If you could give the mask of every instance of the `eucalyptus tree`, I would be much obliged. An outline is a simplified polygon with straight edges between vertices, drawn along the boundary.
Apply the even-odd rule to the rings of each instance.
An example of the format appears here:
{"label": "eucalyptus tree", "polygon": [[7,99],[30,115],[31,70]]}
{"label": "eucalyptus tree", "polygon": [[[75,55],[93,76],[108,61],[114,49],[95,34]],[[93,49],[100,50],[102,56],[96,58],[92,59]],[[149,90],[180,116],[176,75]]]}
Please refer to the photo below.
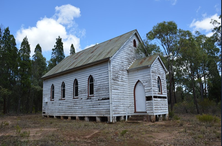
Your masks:
{"label": "eucalyptus tree", "polygon": [[[12,93],[13,90],[14,92],[14,87],[16,84],[16,78],[18,66],[17,61],[17,57],[18,49],[17,49],[15,40],[14,36],[10,34],[10,31],[8,27],[4,29],[4,32],[1,27],[0,34],[0,84],[2,91],[4,88],[4,91],[8,91],[8,93]],[[8,111],[8,107],[9,107],[11,102],[9,102],[13,99],[14,95],[13,97],[14,94],[4,94],[0,95],[3,100],[3,113],[7,113]],[[6,98],[10,96],[8,95],[12,96],[12,98]]]}
{"label": "eucalyptus tree", "polygon": [[37,44],[34,51],[34,55],[32,57],[32,69],[31,86],[31,96],[30,109],[29,109],[31,114],[33,109],[36,111],[34,112],[41,110],[42,98],[42,94],[43,82],[41,78],[46,72],[47,66],[46,62],[46,58],[42,56],[42,49],[40,45],[38,44]]}
{"label": "eucalyptus tree", "polygon": [[75,54],[75,48],[73,44],[71,44],[70,49],[70,55]]}
{"label": "eucalyptus tree", "polygon": [[52,50],[51,58],[49,62],[48,69],[49,70],[53,68],[55,66],[61,61],[65,58],[63,47],[62,37],[61,39],[60,36],[57,38],[56,39],[56,44],[55,44],[53,49]]}
{"label": "eucalyptus tree", "polygon": [[19,65],[18,75],[19,79],[20,93],[20,97],[19,95],[18,100],[17,113],[20,113],[20,110],[28,112],[29,108],[30,98],[31,81],[31,69],[30,50],[30,45],[27,37],[25,37],[22,42],[21,45],[19,52],[19,57],[18,61]]}
{"label": "eucalyptus tree", "polygon": [[169,99],[171,106],[171,112],[173,109],[174,102],[176,102],[175,87],[175,75],[176,61],[175,61],[180,55],[180,50],[185,44],[185,42],[189,33],[188,31],[185,31],[177,28],[177,24],[176,23],[172,21],[167,22],[163,21],[165,22],[159,23],[153,27],[153,29],[146,34],[148,40],[157,41],[162,48],[163,48],[165,56],[166,56],[166,66],[169,72],[168,78],[169,92]]}

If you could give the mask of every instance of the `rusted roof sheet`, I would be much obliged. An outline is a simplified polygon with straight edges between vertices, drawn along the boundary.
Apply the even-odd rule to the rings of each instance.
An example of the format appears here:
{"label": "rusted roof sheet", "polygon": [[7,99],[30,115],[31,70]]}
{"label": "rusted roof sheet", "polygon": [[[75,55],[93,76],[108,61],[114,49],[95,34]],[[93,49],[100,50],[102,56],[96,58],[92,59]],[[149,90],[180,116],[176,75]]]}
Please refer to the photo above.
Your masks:
{"label": "rusted roof sheet", "polygon": [[130,70],[138,68],[146,67],[150,67],[155,60],[158,56],[159,55],[154,55],[140,59],[135,60],[133,64],[130,66],[128,70]]}
{"label": "rusted roof sheet", "polygon": [[93,63],[93,62],[97,62],[104,59],[112,57],[123,45],[137,30],[134,30],[129,32],[114,38],[88,48],[81,51],[65,58],[58,64],[48,72],[42,77],[43,79],[53,75],[55,74],[59,74],[71,69],[78,68],[78,67]]}

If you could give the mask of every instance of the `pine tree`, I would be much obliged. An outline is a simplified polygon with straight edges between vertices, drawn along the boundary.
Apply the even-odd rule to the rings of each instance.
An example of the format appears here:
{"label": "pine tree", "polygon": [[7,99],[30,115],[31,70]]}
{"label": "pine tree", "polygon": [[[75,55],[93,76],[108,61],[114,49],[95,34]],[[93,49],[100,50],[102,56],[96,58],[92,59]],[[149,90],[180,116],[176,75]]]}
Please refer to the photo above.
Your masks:
{"label": "pine tree", "polygon": [[40,110],[41,110],[42,98],[42,87],[43,82],[41,78],[45,73],[46,71],[46,59],[44,56],[43,58],[41,46],[38,44],[37,44],[34,52],[36,53],[32,56],[32,76],[31,81],[32,85],[31,95],[30,113],[32,113],[32,110],[35,109],[35,113],[36,112]]}
{"label": "pine tree", "polygon": [[[15,39],[13,35],[11,35],[8,26],[6,29],[5,28],[2,36],[2,30],[1,28],[0,37],[0,85],[3,90],[4,88],[4,90],[12,93],[13,89],[14,91],[13,85],[14,87],[16,83],[17,71],[18,66],[17,61],[17,54],[18,50],[16,47]],[[6,96],[2,96],[3,100],[3,113],[7,113],[8,111],[8,107],[10,104],[9,100],[13,99],[11,98],[7,98],[9,97],[9,94],[3,94]],[[15,96],[11,95],[10,96],[14,97]]]}
{"label": "pine tree", "polygon": [[70,55],[75,54],[75,49],[73,44],[71,44],[70,51]]}
{"label": "pine tree", "polygon": [[[19,51],[19,60],[18,58],[19,66],[19,77],[20,91],[20,95],[18,101],[17,112],[19,113],[21,109],[24,111],[28,112],[29,108],[30,99],[29,99],[31,84],[31,79],[30,81],[31,75],[31,68],[30,51],[30,46],[27,37],[25,37],[22,42],[21,45],[21,47]],[[21,104],[22,102],[22,106]]]}
{"label": "pine tree", "polygon": [[53,50],[52,48],[52,53],[51,58],[49,62],[48,69],[49,70],[53,68],[55,66],[61,61],[65,58],[63,47],[62,37],[61,39],[60,36],[56,39],[56,45],[55,43]]}

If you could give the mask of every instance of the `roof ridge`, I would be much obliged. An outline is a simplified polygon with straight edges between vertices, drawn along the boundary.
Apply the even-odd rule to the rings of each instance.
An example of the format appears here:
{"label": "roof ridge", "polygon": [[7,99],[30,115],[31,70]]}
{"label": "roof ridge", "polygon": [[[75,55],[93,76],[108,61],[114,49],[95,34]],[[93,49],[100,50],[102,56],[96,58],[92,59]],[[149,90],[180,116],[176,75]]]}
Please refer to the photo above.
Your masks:
{"label": "roof ridge", "polygon": [[[110,41],[114,39],[125,35],[134,31],[137,31],[137,29],[133,29],[135,30],[132,30],[128,32],[118,36],[112,38],[107,40],[100,43],[98,43],[90,47],[88,47],[78,52],[77,53],[81,52],[85,50],[87,50],[96,46],[96,45],[100,45],[106,42]],[[72,55],[68,55],[70,56],[74,55],[73,53]],[[76,54],[76,53],[75,52],[75,54]],[[68,56],[67,55],[67,57],[68,57]]]}

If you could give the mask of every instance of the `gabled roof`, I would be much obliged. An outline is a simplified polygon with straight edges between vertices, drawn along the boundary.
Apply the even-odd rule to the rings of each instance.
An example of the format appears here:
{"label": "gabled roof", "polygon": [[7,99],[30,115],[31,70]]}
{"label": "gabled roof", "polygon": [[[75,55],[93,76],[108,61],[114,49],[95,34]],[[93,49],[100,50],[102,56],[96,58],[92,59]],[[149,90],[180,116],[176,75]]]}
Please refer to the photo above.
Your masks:
{"label": "gabled roof", "polygon": [[124,44],[130,37],[136,33],[138,33],[137,30],[134,30],[114,38],[88,48],[83,50],[79,52],[69,56],[64,59],[58,64],[54,67],[42,77],[44,79],[54,77],[54,76],[62,74],[73,71],[79,68],[88,66],[96,64],[101,62],[108,61],[110,57],[112,57]]}
{"label": "gabled roof", "polygon": [[154,55],[140,59],[135,60],[132,65],[128,68],[128,71],[136,69],[146,68],[147,67],[151,67],[151,65],[156,61],[154,60],[159,59],[160,62],[166,73],[168,72],[160,57],[158,56],[160,55]]}

